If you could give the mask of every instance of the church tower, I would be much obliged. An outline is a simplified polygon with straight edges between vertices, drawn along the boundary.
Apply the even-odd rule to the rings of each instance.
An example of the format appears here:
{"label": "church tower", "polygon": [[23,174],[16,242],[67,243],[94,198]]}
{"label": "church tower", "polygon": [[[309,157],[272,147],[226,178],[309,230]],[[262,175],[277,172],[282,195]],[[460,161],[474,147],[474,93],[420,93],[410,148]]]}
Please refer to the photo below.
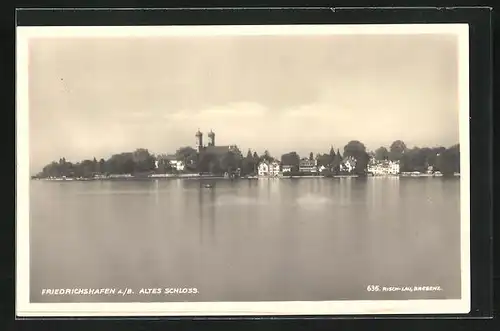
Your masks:
{"label": "church tower", "polygon": [[200,153],[203,147],[203,134],[198,128],[198,130],[195,136],[196,138],[196,148],[198,152],[199,153]]}
{"label": "church tower", "polygon": [[215,135],[213,131],[211,129],[208,135],[209,140],[208,145],[209,146],[215,146]]}

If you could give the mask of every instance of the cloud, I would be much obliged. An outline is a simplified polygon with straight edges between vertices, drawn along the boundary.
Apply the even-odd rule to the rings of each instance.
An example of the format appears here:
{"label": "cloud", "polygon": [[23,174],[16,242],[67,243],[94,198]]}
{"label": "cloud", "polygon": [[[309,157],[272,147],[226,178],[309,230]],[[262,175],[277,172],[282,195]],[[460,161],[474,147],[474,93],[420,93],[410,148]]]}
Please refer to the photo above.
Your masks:
{"label": "cloud", "polygon": [[217,120],[250,118],[263,117],[268,113],[268,109],[259,103],[245,102],[240,102],[236,103],[230,103],[223,105],[210,107],[205,109],[192,111],[193,110],[186,110],[171,114],[164,115],[163,118],[170,120],[179,120],[204,121],[216,119]]}

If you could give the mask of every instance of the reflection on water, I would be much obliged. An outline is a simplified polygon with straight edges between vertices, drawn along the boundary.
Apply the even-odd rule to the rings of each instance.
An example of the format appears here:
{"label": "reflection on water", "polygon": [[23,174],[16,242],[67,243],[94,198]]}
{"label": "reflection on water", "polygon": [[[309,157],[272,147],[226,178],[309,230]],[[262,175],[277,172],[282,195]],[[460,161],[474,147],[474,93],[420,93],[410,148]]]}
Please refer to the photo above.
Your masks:
{"label": "reflection on water", "polygon": [[[396,178],[340,179],[313,178],[309,179],[229,180],[164,180],[144,181],[54,182],[33,181],[31,185],[30,219],[31,265],[31,299],[36,302],[51,301],[184,301],[343,300],[430,298],[458,298],[460,294],[460,259],[459,180],[435,178]],[[135,289],[159,287],[196,287],[201,292],[197,295],[108,297],[76,296],[40,296],[42,288],[96,288],[121,286]],[[440,292],[400,293],[367,293],[367,284],[380,284],[389,286],[438,285],[444,289]]]}
{"label": "reflection on water", "polygon": [[216,193],[216,185],[212,184],[211,188],[204,187],[203,181],[202,183],[200,180],[198,190],[198,204],[199,216],[198,225],[200,237],[200,244],[203,245],[204,241],[204,237],[209,237],[210,243],[215,244],[215,229],[216,225],[215,221],[216,215],[215,209]]}

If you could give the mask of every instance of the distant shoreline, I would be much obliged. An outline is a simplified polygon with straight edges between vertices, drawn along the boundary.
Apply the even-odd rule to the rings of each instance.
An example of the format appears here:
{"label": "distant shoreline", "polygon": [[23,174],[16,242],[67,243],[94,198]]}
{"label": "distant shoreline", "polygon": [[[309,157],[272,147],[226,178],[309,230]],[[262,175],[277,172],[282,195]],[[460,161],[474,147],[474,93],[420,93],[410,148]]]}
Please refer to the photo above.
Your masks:
{"label": "distant shoreline", "polygon": [[[172,180],[176,179],[191,180],[249,180],[294,179],[307,179],[330,178],[358,178],[358,175],[311,175],[275,176],[262,176],[242,177],[232,178],[220,176],[212,176],[186,175],[182,176],[176,175],[170,176],[147,176],[149,177],[137,176],[109,177],[85,178],[30,178],[33,180],[63,182],[71,182],[76,181],[80,182],[93,181],[141,181],[164,180]],[[427,174],[401,174],[397,175],[369,175],[365,178],[401,178],[399,177],[408,178],[432,178],[447,177],[443,175]],[[460,177],[460,174],[455,174],[449,177]]]}

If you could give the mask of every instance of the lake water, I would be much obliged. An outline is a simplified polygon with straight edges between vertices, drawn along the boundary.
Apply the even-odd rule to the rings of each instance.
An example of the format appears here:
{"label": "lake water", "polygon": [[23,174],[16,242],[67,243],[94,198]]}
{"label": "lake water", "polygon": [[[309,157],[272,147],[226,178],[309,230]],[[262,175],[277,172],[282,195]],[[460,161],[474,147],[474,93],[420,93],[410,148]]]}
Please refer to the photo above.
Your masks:
{"label": "lake water", "polygon": [[[375,299],[460,298],[460,184],[458,178],[348,178],[338,179],[316,178],[312,179],[212,180],[213,188],[204,188],[205,182],[194,180],[59,182],[31,181],[30,204],[30,293],[32,302],[152,301],[370,300]],[[42,289],[97,288],[131,289],[130,295],[42,295]],[[367,292],[368,285],[393,286],[440,286],[442,290],[431,292]],[[140,294],[140,289],[197,288],[197,294]]]}

